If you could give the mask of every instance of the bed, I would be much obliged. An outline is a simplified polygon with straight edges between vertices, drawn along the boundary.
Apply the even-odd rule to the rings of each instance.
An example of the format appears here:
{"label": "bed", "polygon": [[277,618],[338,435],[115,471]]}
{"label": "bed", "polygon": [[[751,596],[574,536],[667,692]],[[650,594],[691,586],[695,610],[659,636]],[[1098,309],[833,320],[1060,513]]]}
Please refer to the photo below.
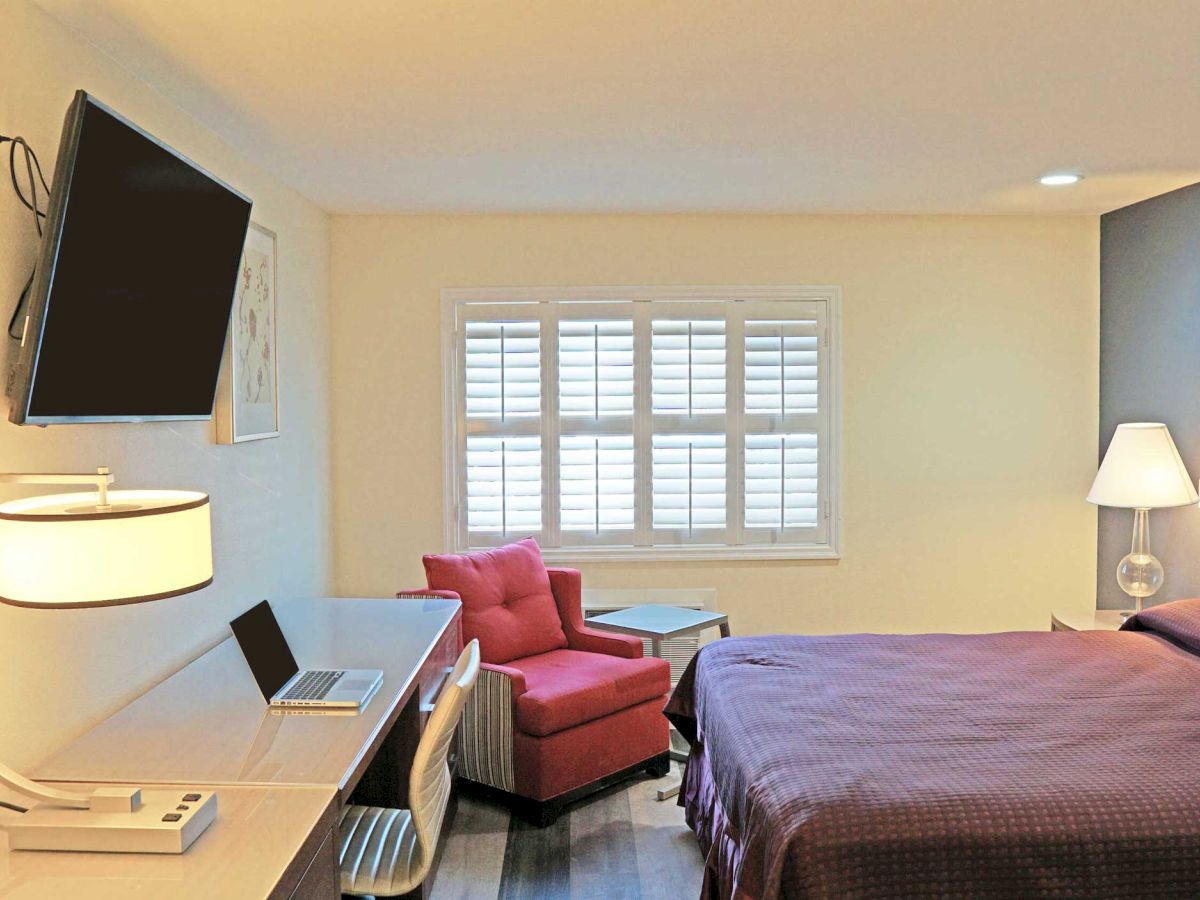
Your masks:
{"label": "bed", "polygon": [[668,703],[667,715],[692,744],[679,801],[707,859],[702,897],[740,900],[963,897],[1012,898],[1200,897],[1200,599],[1161,605],[1130,620],[1120,632],[1021,632],[979,635],[920,635],[772,636],[724,639],[708,645],[694,658]]}

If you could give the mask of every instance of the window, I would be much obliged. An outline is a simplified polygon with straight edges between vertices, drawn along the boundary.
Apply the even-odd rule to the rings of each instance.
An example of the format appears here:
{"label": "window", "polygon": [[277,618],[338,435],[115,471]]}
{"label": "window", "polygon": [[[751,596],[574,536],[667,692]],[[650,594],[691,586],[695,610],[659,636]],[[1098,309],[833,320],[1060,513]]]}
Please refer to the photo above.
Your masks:
{"label": "window", "polygon": [[838,556],[838,288],[737,287],[733,288],[655,288],[471,289],[443,291],[446,431],[447,546],[457,550],[481,549],[534,535],[549,558],[833,558]]}

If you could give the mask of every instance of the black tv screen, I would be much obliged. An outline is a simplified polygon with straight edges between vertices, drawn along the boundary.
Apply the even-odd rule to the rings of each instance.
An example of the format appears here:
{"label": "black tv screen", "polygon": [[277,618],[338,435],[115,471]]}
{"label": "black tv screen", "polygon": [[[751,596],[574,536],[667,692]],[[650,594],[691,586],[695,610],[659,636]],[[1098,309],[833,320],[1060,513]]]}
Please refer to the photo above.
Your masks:
{"label": "black tv screen", "polygon": [[10,419],[27,424],[203,419],[211,416],[239,266],[251,210],[251,201],[80,90],[68,112],[54,176],[44,238],[29,299]]}

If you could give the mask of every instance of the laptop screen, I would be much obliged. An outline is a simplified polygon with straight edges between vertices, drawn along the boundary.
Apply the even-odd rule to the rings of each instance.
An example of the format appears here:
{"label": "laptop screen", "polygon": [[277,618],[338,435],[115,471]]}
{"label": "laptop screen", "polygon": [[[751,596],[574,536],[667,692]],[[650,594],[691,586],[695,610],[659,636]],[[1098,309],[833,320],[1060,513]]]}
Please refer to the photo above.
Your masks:
{"label": "laptop screen", "polygon": [[300,670],[268,602],[264,600],[231,622],[230,625],[264,697],[268,702],[285,683]]}

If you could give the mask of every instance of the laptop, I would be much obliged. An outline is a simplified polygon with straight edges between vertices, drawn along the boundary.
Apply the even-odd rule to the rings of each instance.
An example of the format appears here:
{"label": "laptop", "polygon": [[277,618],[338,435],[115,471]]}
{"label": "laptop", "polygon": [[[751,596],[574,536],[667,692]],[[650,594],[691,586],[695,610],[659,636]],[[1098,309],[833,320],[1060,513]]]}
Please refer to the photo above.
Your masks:
{"label": "laptop", "polygon": [[300,670],[268,602],[264,600],[231,622],[230,626],[264,697],[272,707],[305,707],[317,709],[351,709],[363,707],[379,688],[383,677],[382,670]]}

